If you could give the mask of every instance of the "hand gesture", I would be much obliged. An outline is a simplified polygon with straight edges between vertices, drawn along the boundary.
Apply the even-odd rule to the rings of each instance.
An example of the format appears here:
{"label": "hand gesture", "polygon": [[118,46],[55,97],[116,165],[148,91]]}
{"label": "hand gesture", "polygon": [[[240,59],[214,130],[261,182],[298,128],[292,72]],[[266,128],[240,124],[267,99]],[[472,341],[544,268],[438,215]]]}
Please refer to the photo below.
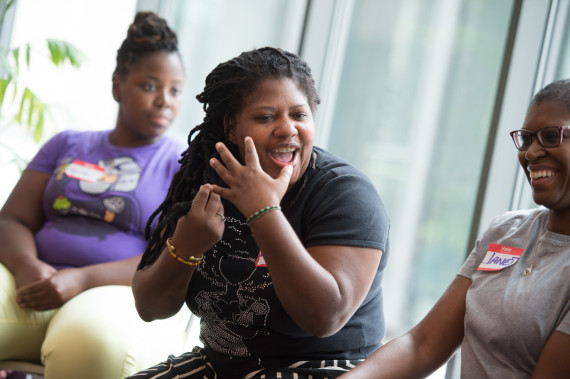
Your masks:
{"label": "hand gesture", "polygon": [[214,158],[209,161],[211,165],[220,177],[230,188],[224,188],[217,186],[213,186],[213,191],[229,201],[237,207],[243,215],[247,216],[264,207],[280,203],[288,188],[290,182],[292,171],[292,166],[287,166],[282,169],[278,178],[274,179],[263,170],[260,164],[256,149],[253,140],[249,137],[245,137],[245,166],[238,162],[227,148],[221,142],[215,145],[226,167]]}
{"label": "hand gesture", "polygon": [[191,256],[200,257],[222,238],[223,232],[225,227],[224,220],[224,210],[220,196],[212,191],[212,186],[207,184],[201,186],[198,192],[192,202],[192,206],[186,215],[182,216],[178,221],[173,237],[173,244],[182,258]]}
{"label": "hand gesture", "polygon": [[61,306],[79,293],[83,291],[81,284],[83,278],[81,268],[74,268],[70,269],[64,269],[56,272],[48,278],[38,280],[23,287],[18,290],[16,299],[20,307],[39,311],[43,311],[57,308]]}

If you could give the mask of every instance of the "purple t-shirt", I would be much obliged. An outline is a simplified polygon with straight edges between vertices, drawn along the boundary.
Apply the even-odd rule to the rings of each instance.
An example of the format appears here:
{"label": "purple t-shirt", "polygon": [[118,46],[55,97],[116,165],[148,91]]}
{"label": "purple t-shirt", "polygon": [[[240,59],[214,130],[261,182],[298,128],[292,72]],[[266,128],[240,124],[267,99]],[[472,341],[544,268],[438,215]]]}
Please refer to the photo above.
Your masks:
{"label": "purple t-shirt", "polygon": [[164,137],[154,144],[133,148],[115,147],[108,142],[111,131],[65,131],[56,135],[45,144],[30,163],[26,169],[52,174],[43,195],[43,208],[46,220],[43,226],[35,235],[39,258],[57,268],[78,267],[128,258],[142,253],[145,249],[144,228],[148,219],[164,199],[174,174],[179,168],[178,159],[185,148],[183,144],[169,137]]}

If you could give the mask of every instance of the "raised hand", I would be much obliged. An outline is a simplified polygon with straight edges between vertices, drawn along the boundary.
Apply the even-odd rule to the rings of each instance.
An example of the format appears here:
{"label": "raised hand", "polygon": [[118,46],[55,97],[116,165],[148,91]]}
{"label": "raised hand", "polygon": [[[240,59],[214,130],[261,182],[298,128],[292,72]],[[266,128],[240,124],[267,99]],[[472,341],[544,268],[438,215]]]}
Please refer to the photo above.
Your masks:
{"label": "raised hand", "polygon": [[201,186],[192,203],[192,205],[188,213],[179,219],[172,239],[177,251],[181,252],[183,258],[191,255],[197,257],[201,256],[222,238],[223,232],[225,227],[224,220],[224,209],[219,195],[213,192],[211,185],[206,184]]}
{"label": "raised hand", "polygon": [[223,143],[219,143],[215,146],[225,164],[225,168],[216,158],[211,159],[210,163],[219,176],[229,187],[229,189],[213,185],[213,191],[229,201],[237,207],[243,215],[247,216],[263,207],[280,203],[288,188],[292,172],[292,166],[287,166],[282,169],[278,178],[273,178],[264,171],[260,165],[256,149],[253,140],[249,137],[245,137],[245,166],[238,162]]}

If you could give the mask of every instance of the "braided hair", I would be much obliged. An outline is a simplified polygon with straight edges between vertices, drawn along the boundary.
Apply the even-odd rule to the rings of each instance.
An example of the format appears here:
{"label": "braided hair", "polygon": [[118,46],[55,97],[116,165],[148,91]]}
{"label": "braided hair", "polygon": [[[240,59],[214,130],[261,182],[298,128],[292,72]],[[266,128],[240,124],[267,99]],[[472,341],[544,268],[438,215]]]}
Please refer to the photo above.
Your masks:
{"label": "braided hair", "polygon": [[[174,177],[165,199],[159,207],[151,216],[146,226],[145,233],[148,243],[139,266],[140,269],[154,262],[161,252],[168,237],[172,236],[179,218],[186,214],[190,209],[192,200],[202,184],[209,183],[225,186],[214,169],[208,164],[212,157],[220,158],[214,146],[218,142],[223,141],[235,157],[239,160],[239,153],[237,147],[229,142],[227,126],[228,121],[239,114],[248,96],[252,94],[261,81],[268,79],[276,79],[287,78],[293,81],[306,96],[310,107],[313,113],[320,102],[309,67],[299,56],[277,48],[265,47],[260,49],[244,52],[235,58],[220,64],[207,76],[203,92],[195,97],[203,104],[205,115],[202,122],[190,131],[188,138],[189,147],[182,155],[180,161],[181,167]],[[158,215],[158,220],[155,228],[151,232],[151,224]]]}
{"label": "braided hair", "polygon": [[133,23],[129,26],[126,39],[122,43],[117,53],[116,62],[116,67],[113,74],[123,78],[128,73],[128,67],[136,64],[142,58],[149,54],[162,51],[177,53],[179,56],[177,36],[175,32],[168,26],[166,21],[153,12],[138,12],[135,16]]}

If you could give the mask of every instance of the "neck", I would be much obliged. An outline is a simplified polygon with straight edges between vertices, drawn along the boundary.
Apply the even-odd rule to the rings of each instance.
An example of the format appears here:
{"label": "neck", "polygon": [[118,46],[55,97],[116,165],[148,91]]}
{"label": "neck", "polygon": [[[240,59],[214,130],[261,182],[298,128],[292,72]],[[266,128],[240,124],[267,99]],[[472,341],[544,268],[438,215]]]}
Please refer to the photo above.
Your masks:
{"label": "neck", "polygon": [[563,211],[552,210],[551,208],[549,215],[548,230],[556,233],[566,235],[570,235],[570,211],[567,210]]}
{"label": "neck", "polygon": [[141,138],[143,137],[137,138],[135,135],[123,133],[116,128],[110,133],[109,138],[109,142],[113,145],[119,147],[138,147],[148,145],[153,143],[157,141],[161,137],[153,138]]}

